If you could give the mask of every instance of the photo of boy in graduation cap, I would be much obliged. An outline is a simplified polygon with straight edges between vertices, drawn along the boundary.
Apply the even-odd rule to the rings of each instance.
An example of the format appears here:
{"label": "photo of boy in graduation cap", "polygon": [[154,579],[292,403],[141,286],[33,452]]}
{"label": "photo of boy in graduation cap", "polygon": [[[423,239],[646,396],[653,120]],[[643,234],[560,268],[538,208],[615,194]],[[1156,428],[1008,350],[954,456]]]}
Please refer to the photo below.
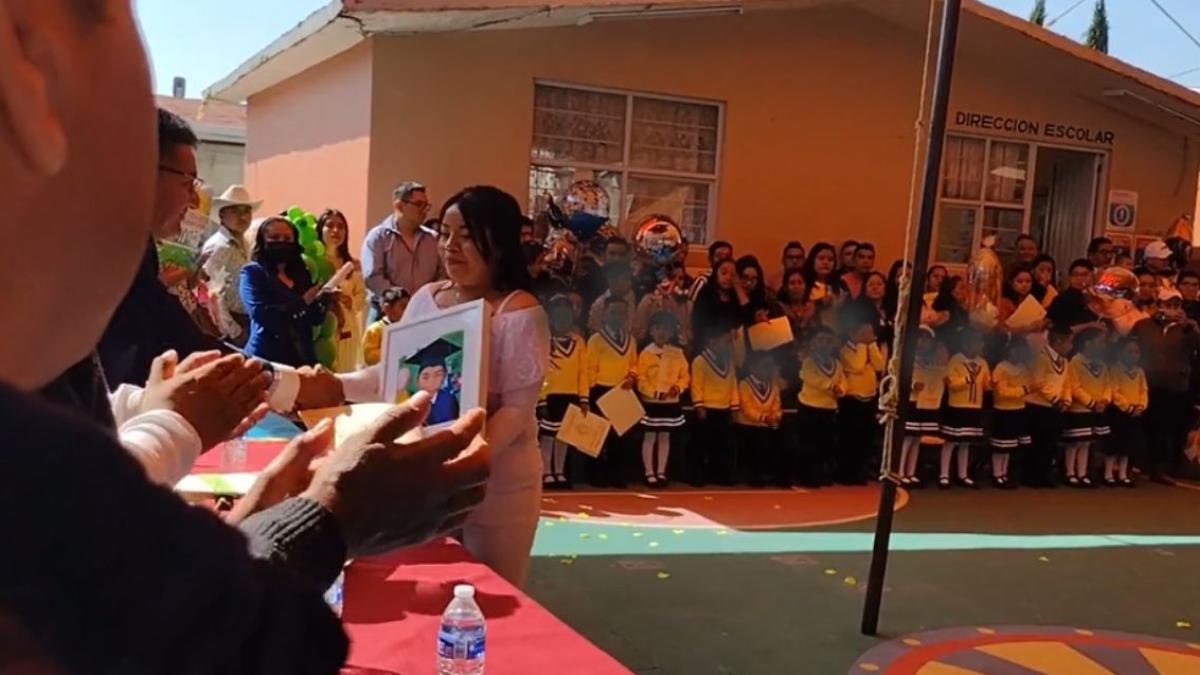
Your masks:
{"label": "photo of boy in graduation cap", "polygon": [[462,335],[461,331],[434,340],[404,362],[403,367],[407,367],[414,376],[408,380],[407,394],[425,390],[431,395],[432,401],[426,425],[434,425],[455,420],[459,417],[460,409],[457,388],[457,374],[461,368],[461,349]]}

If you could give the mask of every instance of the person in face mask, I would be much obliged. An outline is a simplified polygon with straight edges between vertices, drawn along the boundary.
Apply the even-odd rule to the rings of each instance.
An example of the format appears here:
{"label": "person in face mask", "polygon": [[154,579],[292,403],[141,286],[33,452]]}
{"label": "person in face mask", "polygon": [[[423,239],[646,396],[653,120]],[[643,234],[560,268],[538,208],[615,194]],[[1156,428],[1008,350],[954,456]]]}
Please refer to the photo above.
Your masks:
{"label": "person in face mask", "polygon": [[284,218],[276,216],[265,220],[257,230],[250,262],[240,272],[239,294],[250,318],[250,336],[245,349],[248,355],[296,367],[316,365],[317,361],[314,347],[313,330],[324,322],[329,294],[322,294],[322,287],[313,285],[303,261],[296,228]]}

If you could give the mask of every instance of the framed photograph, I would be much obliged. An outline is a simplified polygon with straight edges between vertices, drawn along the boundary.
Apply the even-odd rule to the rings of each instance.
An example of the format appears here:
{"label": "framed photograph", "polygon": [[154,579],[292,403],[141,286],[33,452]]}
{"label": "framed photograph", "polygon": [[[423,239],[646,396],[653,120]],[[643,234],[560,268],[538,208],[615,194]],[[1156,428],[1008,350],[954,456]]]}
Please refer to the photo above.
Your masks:
{"label": "framed photograph", "polygon": [[426,391],[432,396],[432,402],[425,429],[436,429],[455,421],[463,410],[486,406],[487,383],[486,378],[488,324],[490,316],[484,301],[480,300],[442,311],[415,321],[388,326],[383,339],[383,392],[386,403],[401,403],[419,391]]}

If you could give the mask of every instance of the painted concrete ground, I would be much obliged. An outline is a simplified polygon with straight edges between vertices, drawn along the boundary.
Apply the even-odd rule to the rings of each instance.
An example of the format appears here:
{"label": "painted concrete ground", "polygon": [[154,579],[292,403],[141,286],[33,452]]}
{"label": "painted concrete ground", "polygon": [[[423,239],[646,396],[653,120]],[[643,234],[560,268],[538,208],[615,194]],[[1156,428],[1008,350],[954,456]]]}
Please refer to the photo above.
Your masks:
{"label": "painted concrete ground", "polygon": [[1200,619],[1200,490],[1146,486],[1133,490],[920,491],[900,500],[879,638],[868,638],[858,632],[878,492],[876,487],[780,491],[705,491],[548,493],[544,502],[527,591],[582,633],[638,673],[1014,673],[1200,673],[1197,663]]}

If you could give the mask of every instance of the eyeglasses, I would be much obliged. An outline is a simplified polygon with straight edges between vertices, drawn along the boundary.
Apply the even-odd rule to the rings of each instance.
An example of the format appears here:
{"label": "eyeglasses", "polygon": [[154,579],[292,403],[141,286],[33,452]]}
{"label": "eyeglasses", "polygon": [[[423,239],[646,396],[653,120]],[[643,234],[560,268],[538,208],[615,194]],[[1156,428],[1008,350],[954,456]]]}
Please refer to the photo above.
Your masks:
{"label": "eyeglasses", "polygon": [[430,202],[424,201],[416,202],[418,201],[401,200],[405,203],[413,206],[419,210],[422,211],[428,210],[430,207]]}
{"label": "eyeglasses", "polygon": [[159,164],[158,169],[165,172],[185,178],[191,181],[191,188],[197,191],[201,190],[205,185],[205,181],[198,176],[172,167]]}

